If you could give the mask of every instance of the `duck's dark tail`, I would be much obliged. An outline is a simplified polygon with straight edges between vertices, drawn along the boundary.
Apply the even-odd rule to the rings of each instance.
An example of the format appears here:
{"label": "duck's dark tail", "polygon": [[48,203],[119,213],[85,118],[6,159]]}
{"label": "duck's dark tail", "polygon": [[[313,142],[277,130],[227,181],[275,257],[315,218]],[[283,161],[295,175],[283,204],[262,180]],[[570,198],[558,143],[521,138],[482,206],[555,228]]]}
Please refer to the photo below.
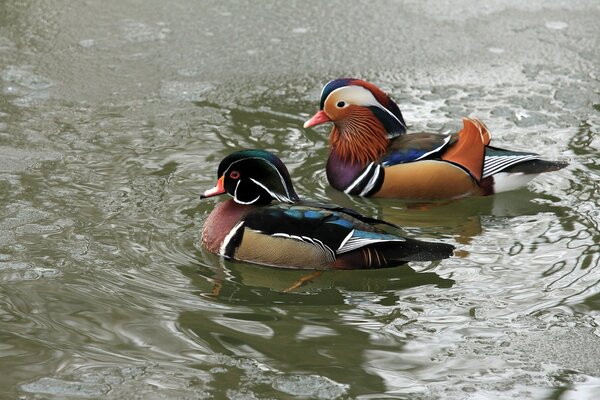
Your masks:
{"label": "duck's dark tail", "polygon": [[503,172],[512,173],[537,174],[559,170],[567,166],[569,162],[563,161],[551,161],[539,159],[535,160],[527,161],[514,165],[503,170]]}
{"label": "duck's dark tail", "polygon": [[485,194],[491,194],[516,189],[525,185],[539,174],[559,170],[567,166],[568,161],[553,161],[543,160],[538,154],[525,152],[520,152],[488,146],[486,148],[482,180],[480,182],[480,186]]}
{"label": "duck's dark tail", "polygon": [[335,268],[342,269],[367,269],[393,267],[412,261],[432,261],[444,259],[453,255],[454,246],[449,244],[423,241],[412,239],[407,239],[404,241],[379,243],[363,247],[353,251],[340,255],[335,263]]}
{"label": "duck's dark tail", "polygon": [[563,168],[567,166],[569,162],[563,161],[550,161],[542,160],[540,156],[536,153],[522,152],[504,149],[491,146],[487,146],[485,150],[485,155],[483,173],[483,178],[491,176],[500,172],[530,174],[539,174],[545,172],[555,171]]}

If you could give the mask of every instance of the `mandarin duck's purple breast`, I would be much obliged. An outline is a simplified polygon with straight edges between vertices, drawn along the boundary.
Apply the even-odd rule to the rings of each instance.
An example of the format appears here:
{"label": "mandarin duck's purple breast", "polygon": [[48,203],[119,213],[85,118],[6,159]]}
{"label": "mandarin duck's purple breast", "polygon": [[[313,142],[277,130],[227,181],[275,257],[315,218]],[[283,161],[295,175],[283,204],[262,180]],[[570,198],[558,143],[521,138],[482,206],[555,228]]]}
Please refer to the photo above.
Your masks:
{"label": "mandarin duck's purple breast", "polygon": [[332,152],[327,162],[326,170],[327,178],[331,185],[338,190],[343,190],[351,185],[364,168],[362,164],[357,162],[353,163],[352,162],[343,160],[336,152]]}

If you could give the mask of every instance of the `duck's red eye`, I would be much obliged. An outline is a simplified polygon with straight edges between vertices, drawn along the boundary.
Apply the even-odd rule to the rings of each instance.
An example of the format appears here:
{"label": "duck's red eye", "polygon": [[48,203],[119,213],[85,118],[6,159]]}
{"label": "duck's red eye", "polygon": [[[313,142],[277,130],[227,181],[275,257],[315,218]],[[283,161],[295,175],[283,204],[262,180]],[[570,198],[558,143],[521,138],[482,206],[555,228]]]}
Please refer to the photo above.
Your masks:
{"label": "duck's red eye", "polygon": [[240,173],[238,171],[234,170],[235,171],[231,171],[229,175],[231,179],[238,179],[240,177]]}

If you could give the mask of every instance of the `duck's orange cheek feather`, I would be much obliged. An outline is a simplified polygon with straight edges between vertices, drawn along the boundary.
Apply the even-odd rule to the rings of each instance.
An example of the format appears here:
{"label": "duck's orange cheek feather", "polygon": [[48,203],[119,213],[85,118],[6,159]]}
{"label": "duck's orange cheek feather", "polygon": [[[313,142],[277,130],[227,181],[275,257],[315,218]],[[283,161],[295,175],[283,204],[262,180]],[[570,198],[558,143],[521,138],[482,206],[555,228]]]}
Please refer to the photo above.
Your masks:
{"label": "duck's orange cheek feather", "polygon": [[359,163],[364,166],[371,162],[377,161],[386,151],[388,146],[388,141],[384,127],[381,123],[373,114],[370,110],[364,107],[356,107],[350,117],[343,119],[336,123],[330,137],[330,142],[333,149],[339,154],[341,158],[352,163]]}

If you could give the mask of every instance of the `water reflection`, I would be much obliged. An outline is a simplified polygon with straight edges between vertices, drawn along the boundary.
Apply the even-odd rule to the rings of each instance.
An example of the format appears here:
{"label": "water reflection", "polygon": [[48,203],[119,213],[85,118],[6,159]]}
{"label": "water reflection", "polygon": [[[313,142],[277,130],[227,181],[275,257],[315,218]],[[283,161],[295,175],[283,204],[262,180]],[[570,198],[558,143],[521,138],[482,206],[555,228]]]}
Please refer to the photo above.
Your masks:
{"label": "water reflection", "polygon": [[[219,259],[218,265],[208,270],[200,271],[190,268],[180,269],[199,289],[203,296],[210,296],[225,302],[256,305],[273,303],[308,304],[344,304],[343,291],[365,291],[383,293],[388,293],[392,296],[398,296],[402,289],[431,285],[438,287],[451,287],[454,283],[453,279],[444,278],[433,272],[417,272],[407,264],[392,268],[364,271],[322,271],[318,274],[304,270],[281,269]],[[434,268],[435,263],[413,263],[424,269]],[[217,256],[205,254],[209,259]],[[302,285],[296,286],[296,282],[302,282]],[[309,275],[309,280],[302,280]]]}

